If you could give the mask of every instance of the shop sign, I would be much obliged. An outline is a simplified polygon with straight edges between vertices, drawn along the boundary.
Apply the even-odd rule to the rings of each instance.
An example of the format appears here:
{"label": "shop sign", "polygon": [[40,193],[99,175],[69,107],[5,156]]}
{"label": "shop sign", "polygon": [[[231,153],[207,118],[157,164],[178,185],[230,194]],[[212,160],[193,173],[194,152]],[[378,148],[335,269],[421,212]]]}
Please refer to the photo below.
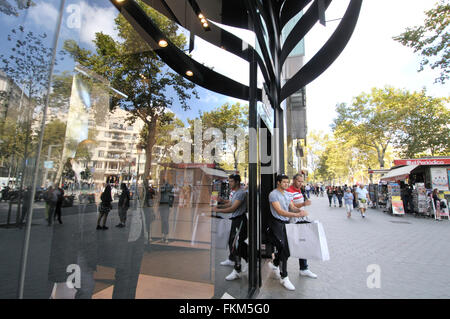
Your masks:
{"label": "shop sign", "polygon": [[54,162],[52,161],[44,161],[44,168],[48,169],[52,169],[53,167]]}
{"label": "shop sign", "polygon": [[430,168],[432,187],[433,189],[437,188],[438,190],[443,191],[449,190],[449,186],[447,169],[445,168]]}
{"label": "shop sign", "polygon": [[402,165],[450,165],[450,158],[440,158],[436,159],[410,159],[394,160],[394,164],[395,166]]}
{"label": "shop sign", "polygon": [[392,198],[391,203],[392,201],[392,206],[393,214],[398,215],[403,215],[405,214],[404,210],[403,203],[400,196],[392,196]]}

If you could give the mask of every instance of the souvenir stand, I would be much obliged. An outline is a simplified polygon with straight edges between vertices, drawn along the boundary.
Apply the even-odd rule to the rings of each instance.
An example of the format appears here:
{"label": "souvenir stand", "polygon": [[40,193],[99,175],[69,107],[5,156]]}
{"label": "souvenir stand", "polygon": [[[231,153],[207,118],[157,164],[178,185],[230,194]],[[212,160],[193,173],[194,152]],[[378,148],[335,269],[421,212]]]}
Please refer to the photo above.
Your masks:
{"label": "souvenir stand", "polygon": [[390,182],[388,184],[388,197],[387,212],[391,213],[394,215],[403,215],[405,214],[403,204],[401,197],[400,185],[398,183]]}
{"label": "souvenir stand", "polygon": [[387,207],[388,199],[389,201],[387,182],[381,180],[378,186],[377,197],[377,203],[379,207],[385,208]]}
{"label": "souvenir stand", "polygon": [[427,191],[425,187],[424,183],[416,183],[415,188],[412,193],[413,197],[413,200],[414,212],[416,216],[421,216],[428,217],[432,215],[431,200],[429,196],[427,196]]}

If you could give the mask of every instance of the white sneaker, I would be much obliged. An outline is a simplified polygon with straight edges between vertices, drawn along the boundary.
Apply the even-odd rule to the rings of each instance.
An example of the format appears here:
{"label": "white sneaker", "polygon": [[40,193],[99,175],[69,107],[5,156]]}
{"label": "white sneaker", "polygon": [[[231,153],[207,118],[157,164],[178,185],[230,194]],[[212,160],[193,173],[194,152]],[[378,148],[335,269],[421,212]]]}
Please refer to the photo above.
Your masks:
{"label": "white sneaker", "polygon": [[241,264],[241,272],[246,272],[248,269],[248,264],[243,264],[245,263]]}
{"label": "white sneaker", "polygon": [[291,283],[288,277],[284,277],[286,278],[280,279],[280,284],[287,289],[293,291],[295,290],[295,286]]}
{"label": "white sneaker", "polygon": [[271,270],[279,270],[279,267],[274,265],[272,262],[268,262],[268,264]]}
{"label": "white sneaker", "polygon": [[281,276],[280,271],[278,266],[276,266],[271,262],[269,262],[269,267],[272,272],[274,278],[277,279],[281,279]]}
{"label": "white sneaker", "polygon": [[232,261],[228,259],[219,263],[221,264],[219,265],[226,266],[234,266],[235,263]]}
{"label": "white sneaker", "polygon": [[240,272],[239,274],[234,268],[233,270],[225,279],[229,281],[241,278]]}
{"label": "white sneaker", "polygon": [[317,275],[312,272],[308,269],[303,271],[301,270],[300,269],[300,274],[301,276],[305,276],[316,279],[317,277]]}

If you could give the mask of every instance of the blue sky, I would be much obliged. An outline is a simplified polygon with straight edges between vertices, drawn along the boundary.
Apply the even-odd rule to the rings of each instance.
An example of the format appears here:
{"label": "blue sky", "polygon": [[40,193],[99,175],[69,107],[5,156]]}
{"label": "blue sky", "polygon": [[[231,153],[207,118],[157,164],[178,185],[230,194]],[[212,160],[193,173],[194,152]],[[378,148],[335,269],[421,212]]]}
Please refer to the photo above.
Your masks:
{"label": "blue sky", "polygon": [[[410,90],[419,90],[425,87],[431,96],[449,96],[448,86],[433,84],[437,72],[430,71],[417,72],[420,57],[407,48],[392,40],[393,36],[403,32],[407,27],[422,23],[425,17],[423,12],[432,6],[435,1],[411,0],[369,0],[364,2],[356,29],[348,45],[332,66],[317,79],[307,86],[307,112],[309,130],[319,130],[330,131],[330,125],[335,115],[334,108],[336,104],[342,102],[351,103],[352,98],[363,92],[367,92],[373,87],[383,87],[387,85]],[[87,1],[68,0],[66,6],[60,40],[60,44],[67,39],[74,39],[83,46],[92,48],[92,40],[96,32],[101,31],[117,38],[113,20],[117,15],[117,11],[107,0]],[[59,0],[37,1],[38,6],[17,17],[8,17],[2,14],[0,21],[0,30],[8,30],[20,24],[37,32],[46,32],[49,36],[47,40],[51,43],[58,12]],[[201,41],[196,41],[196,49],[193,53],[195,58],[243,83],[248,83],[248,68],[245,62],[221,50],[214,49]],[[172,110],[183,120],[197,116],[199,110],[205,111],[218,107],[227,102],[233,103],[238,100],[197,87],[200,96],[199,100],[191,100],[191,110],[187,112],[182,111],[175,102]],[[327,27],[317,24],[305,39],[306,63],[326,41],[340,21],[327,22]],[[341,18],[350,0],[333,1],[326,13],[327,20]],[[73,62],[67,61],[56,67],[58,71],[73,69]],[[0,52],[4,52],[7,32],[0,34]],[[82,12],[81,20],[76,18],[76,12]]]}

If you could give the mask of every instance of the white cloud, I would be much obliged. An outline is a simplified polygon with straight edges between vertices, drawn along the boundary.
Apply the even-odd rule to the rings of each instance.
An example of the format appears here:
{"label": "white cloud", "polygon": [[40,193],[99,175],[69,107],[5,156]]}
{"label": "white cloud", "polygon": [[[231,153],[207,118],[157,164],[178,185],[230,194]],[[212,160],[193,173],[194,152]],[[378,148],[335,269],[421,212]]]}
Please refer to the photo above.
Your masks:
{"label": "white cloud", "polygon": [[49,30],[54,31],[56,27],[56,23],[58,15],[58,10],[52,5],[48,3],[43,2],[39,2],[37,5],[28,9],[29,18],[32,20],[36,27],[42,27]]}
{"label": "white cloud", "polygon": [[118,33],[115,29],[115,24],[114,19],[117,17],[118,13],[117,9],[113,7],[104,8],[90,5],[83,1],[80,3],[81,9],[81,18],[80,41],[88,44],[92,45],[92,42],[95,38],[95,33],[102,32],[111,36],[117,40],[118,38]]}

